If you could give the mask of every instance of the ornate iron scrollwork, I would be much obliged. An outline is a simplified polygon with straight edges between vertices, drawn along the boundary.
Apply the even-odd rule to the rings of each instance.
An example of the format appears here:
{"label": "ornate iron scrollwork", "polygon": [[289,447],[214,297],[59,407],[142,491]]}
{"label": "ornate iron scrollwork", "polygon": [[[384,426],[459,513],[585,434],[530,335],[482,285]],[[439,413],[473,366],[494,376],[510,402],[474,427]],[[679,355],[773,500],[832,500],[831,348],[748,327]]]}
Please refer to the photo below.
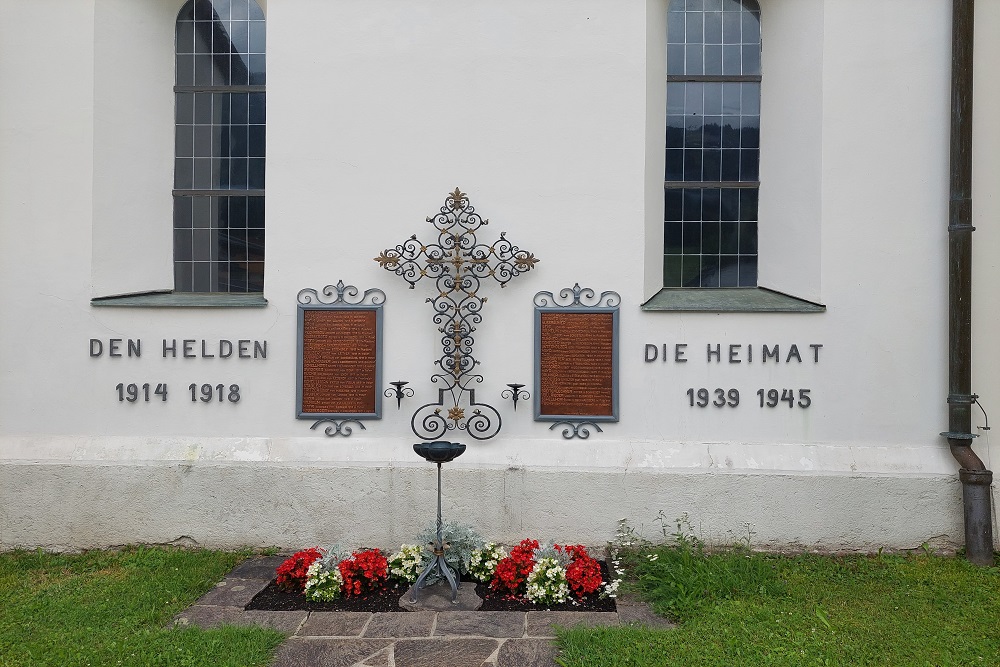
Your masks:
{"label": "ornate iron scrollwork", "polygon": [[329,424],[324,430],[325,434],[330,437],[341,435],[341,436],[348,437],[352,434],[353,430],[349,424],[354,423],[363,430],[367,430],[362,422],[356,419],[346,419],[342,420],[328,419],[323,419],[315,422],[309,429],[314,430],[322,424]]}
{"label": "ornate iron scrollwork", "polygon": [[389,383],[393,387],[384,391],[384,396],[388,398],[396,398],[397,402],[397,409],[401,408],[401,402],[404,397],[414,397],[414,389],[404,386],[410,383],[407,381],[394,381]]}
{"label": "ornate iron scrollwork", "polygon": [[331,305],[378,305],[384,303],[386,299],[385,293],[380,289],[375,288],[367,289],[362,295],[356,286],[345,285],[341,279],[336,285],[327,285],[319,292],[312,288],[306,288],[299,291],[297,297],[298,303],[306,305],[316,304]]}
{"label": "ornate iron scrollwork", "polygon": [[474,332],[482,319],[481,311],[488,298],[479,294],[483,281],[491,278],[503,287],[515,277],[532,269],[539,261],[533,254],[514,245],[502,234],[491,246],[478,241],[475,233],[489,222],[477,213],[465,194],[457,188],[447,198],[437,214],[426,219],[438,231],[437,242],[425,244],[414,235],[399,245],[383,251],[375,260],[381,267],[402,277],[412,289],[425,277],[433,282],[438,294],[427,299],[434,311],[433,320],[442,336],[442,355],[435,363],[442,371],[431,376],[432,383],[439,384],[438,401],[417,408],[411,420],[411,428],[418,437],[435,440],[451,429],[466,430],[470,436],[479,440],[489,439],[499,432],[501,425],[500,413],[489,404],[476,402],[473,384],[483,382],[483,376],[475,371],[480,362],[473,356]]}
{"label": "ornate iron scrollwork", "polygon": [[516,383],[510,383],[506,385],[510,388],[501,392],[501,398],[508,400],[512,400],[514,409],[516,412],[516,407],[519,400],[528,400],[530,397],[530,393],[523,389],[524,384]]}
{"label": "ornate iron scrollwork", "polygon": [[607,307],[611,308],[619,306],[621,302],[621,296],[615,291],[603,291],[599,298],[592,288],[583,288],[577,283],[571,288],[564,288],[560,290],[557,298],[551,291],[540,291],[533,297],[533,302],[536,307],[587,308]]}
{"label": "ornate iron scrollwork", "polygon": [[590,435],[590,431],[588,427],[593,427],[598,432],[603,432],[599,425],[590,421],[561,421],[552,424],[549,428],[550,431],[561,425],[566,426],[562,431],[563,438],[568,439],[578,438],[583,439],[587,439]]}

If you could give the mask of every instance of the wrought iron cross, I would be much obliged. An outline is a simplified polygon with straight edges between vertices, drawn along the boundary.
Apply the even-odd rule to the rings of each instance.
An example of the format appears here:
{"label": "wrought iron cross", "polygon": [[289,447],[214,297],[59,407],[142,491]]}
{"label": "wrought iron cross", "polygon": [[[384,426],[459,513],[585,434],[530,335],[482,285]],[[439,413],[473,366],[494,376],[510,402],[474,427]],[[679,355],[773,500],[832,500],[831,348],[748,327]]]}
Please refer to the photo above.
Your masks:
{"label": "wrought iron cross", "polygon": [[[447,198],[437,214],[426,219],[438,232],[437,243],[426,244],[418,240],[416,235],[394,248],[384,250],[375,260],[384,269],[392,271],[408,282],[411,289],[424,278],[434,281],[437,295],[426,300],[434,309],[433,320],[442,334],[443,354],[435,363],[442,371],[431,376],[432,383],[440,383],[438,401],[417,408],[411,420],[411,428],[418,437],[437,439],[450,429],[467,430],[470,436],[483,441],[494,436],[500,431],[501,419],[497,410],[488,404],[476,402],[472,383],[482,383],[483,376],[473,372],[480,362],[472,355],[476,327],[482,320],[481,310],[488,298],[478,295],[483,279],[492,278],[503,287],[516,276],[532,269],[539,260],[531,253],[511,244],[503,234],[491,245],[477,242],[476,231],[489,222],[476,213],[465,194],[457,188]],[[444,415],[446,393],[451,399]]]}

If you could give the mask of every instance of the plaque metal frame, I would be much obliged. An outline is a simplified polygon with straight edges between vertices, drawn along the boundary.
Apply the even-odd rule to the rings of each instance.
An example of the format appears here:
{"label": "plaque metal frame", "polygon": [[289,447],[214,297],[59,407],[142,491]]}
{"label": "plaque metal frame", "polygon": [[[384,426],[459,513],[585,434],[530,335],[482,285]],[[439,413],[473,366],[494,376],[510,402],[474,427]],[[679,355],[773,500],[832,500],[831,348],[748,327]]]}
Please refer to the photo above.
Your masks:
{"label": "plaque metal frame", "polygon": [[[620,358],[619,317],[621,298],[617,292],[605,291],[597,298],[595,291],[589,288],[581,288],[577,282],[573,287],[560,290],[557,297],[550,291],[539,291],[532,300],[535,306],[534,321],[534,421],[553,421],[552,430],[561,423],[568,426],[562,433],[563,437],[569,439],[576,437],[583,439],[589,437],[590,431],[582,426],[588,425],[601,432],[597,422],[619,422],[619,403],[620,387],[619,382]],[[611,414],[599,415],[571,415],[547,414],[542,412],[542,372],[541,327],[543,313],[604,313],[612,315],[612,371]]]}
{"label": "plaque metal frame", "polygon": [[[296,419],[317,419],[310,428],[314,430],[323,422],[331,424],[324,430],[327,436],[341,435],[346,437],[351,435],[353,429],[345,423],[354,421],[363,431],[366,426],[359,420],[381,419],[383,390],[383,305],[386,299],[385,292],[376,288],[365,290],[363,294],[354,286],[339,281],[336,285],[328,285],[319,291],[309,288],[299,291],[297,298],[296,404]],[[307,311],[363,311],[373,311],[375,315],[375,329],[374,412],[304,412],[303,407],[304,324]]]}

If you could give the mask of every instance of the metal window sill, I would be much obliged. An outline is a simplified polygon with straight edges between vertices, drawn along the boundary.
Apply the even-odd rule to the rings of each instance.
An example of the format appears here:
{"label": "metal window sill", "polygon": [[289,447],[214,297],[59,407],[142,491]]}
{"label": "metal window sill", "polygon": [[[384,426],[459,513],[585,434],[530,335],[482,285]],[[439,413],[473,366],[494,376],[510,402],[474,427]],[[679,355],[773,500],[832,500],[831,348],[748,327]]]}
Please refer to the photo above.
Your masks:
{"label": "metal window sill", "polygon": [[265,307],[268,303],[262,293],[184,293],[168,291],[154,292],[97,297],[91,299],[91,306],[104,307],[163,307],[167,308],[178,307],[229,308],[234,307],[242,308]]}
{"label": "metal window sill", "polygon": [[826,312],[826,306],[761,287],[748,287],[744,288],[663,288],[640,307],[644,311],[709,312],[796,312],[805,313]]}

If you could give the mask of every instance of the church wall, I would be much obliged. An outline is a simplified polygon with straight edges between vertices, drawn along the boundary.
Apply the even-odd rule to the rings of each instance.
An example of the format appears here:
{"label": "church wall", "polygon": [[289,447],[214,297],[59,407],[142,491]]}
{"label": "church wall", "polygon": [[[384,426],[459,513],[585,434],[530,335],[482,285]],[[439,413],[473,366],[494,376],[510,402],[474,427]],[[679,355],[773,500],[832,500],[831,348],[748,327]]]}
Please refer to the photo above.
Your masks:
{"label": "church wall", "polygon": [[[975,31],[975,54],[977,66],[974,72],[973,183],[973,224],[976,228],[973,244],[973,366],[972,391],[980,396],[979,401],[989,415],[995,415],[1000,404],[1000,347],[997,343],[1000,332],[1000,313],[998,293],[1000,282],[1000,161],[1000,122],[1000,82],[990,74],[993,68],[990,64],[1000,63],[1000,45],[989,35],[1000,22],[1000,7],[995,3],[977,3]],[[974,427],[974,432],[980,435],[974,446],[988,468],[992,470],[1000,458],[1000,441],[990,438],[991,432]],[[974,406],[974,425],[986,426],[981,412]]]}
{"label": "church wall", "polygon": [[[542,261],[502,289],[490,284],[474,348],[484,378],[476,395],[502,412],[503,430],[485,443],[450,432],[470,450],[445,468],[445,513],[476,523],[486,535],[513,542],[524,536],[602,543],[622,516],[656,535],[655,516],[688,514],[708,537],[723,541],[749,523],[761,547],[838,549],[956,547],[963,539],[958,469],[938,433],[946,429],[949,8],[934,0],[762,0],[764,35],[760,285],[827,305],[823,313],[685,313],[640,311],[655,286],[656,236],[663,204],[656,154],[662,144],[659,38],[649,24],[663,16],[660,0],[577,0],[481,2],[279,1],[268,3],[266,308],[119,308],[91,306],[91,297],[170,287],[172,21],[180,1],[98,1],[17,5],[0,41],[0,72],[33,95],[0,100],[0,294],[6,310],[0,322],[0,546],[90,547],[136,541],[299,546],[338,541],[391,545],[409,539],[433,517],[433,468],[413,454],[412,410],[437,398],[430,379],[441,352],[424,282],[413,289],[371,259],[413,235],[432,240],[431,216],[457,185],[489,222],[479,239],[490,243],[502,233]],[[296,294],[338,282],[385,291],[383,380],[409,380],[413,398],[383,399],[382,416],[346,437],[327,437],[295,417]],[[620,419],[585,439],[564,439],[561,427],[533,419],[530,400],[513,407],[499,395],[513,381],[533,387],[533,294],[576,284],[620,293]],[[994,195],[997,135],[980,122],[977,139],[976,373],[988,412],[999,394],[996,351],[987,342],[995,325]],[[809,389],[810,407],[759,407],[757,390]],[[739,389],[739,407],[691,406],[687,391]],[[119,401],[118,382],[169,386],[168,400]],[[240,387],[240,401],[191,401],[190,383]],[[981,65],[976,83],[979,119],[996,108],[1000,93]],[[986,7],[977,17],[980,46],[1000,25],[998,10]],[[250,358],[223,357],[219,341],[249,341]],[[52,47],[34,58],[10,58],[42,39]],[[134,61],[121,60],[146,43],[160,50]],[[266,342],[266,358],[253,358],[253,341]],[[141,341],[141,356],[128,357],[128,340]],[[984,45],[980,62],[994,60],[996,46]]]}

